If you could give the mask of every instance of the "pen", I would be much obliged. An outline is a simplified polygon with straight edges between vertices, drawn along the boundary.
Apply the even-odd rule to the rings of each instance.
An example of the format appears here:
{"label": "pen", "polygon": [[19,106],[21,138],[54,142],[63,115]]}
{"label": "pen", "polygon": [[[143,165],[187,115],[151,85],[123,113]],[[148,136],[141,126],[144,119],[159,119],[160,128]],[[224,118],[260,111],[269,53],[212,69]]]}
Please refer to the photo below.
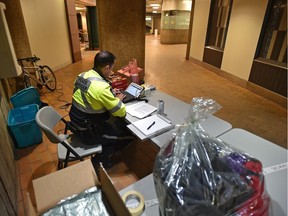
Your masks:
{"label": "pen", "polygon": [[154,120],[152,124],[148,126],[147,130],[149,130],[155,123],[155,122]]}

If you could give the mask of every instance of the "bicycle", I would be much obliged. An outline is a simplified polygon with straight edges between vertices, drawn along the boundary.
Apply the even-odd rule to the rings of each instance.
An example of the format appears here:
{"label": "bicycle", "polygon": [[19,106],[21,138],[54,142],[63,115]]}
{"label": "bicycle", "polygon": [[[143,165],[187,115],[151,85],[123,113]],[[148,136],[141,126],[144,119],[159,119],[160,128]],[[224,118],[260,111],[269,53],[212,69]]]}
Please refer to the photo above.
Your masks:
{"label": "bicycle", "polygon": [[[18,62],[22,69],[22,74],[25,87],[26,88],[31,86],[31,79],[35,81],[37,84],[37,88],[42,89],[43,85],[44,86],[51,91],[53,91],[56,89],[57,85],[56,77],[54,73],[50,67],[46,65],[37,65],[37,62],[41,59],[34,55],[34,57],[30,57],[18,59]],[[24,66],[23,61],[30,62],[34,65],[32,66]],[[34,72],[34,75],[28,71],[31,70]]]}

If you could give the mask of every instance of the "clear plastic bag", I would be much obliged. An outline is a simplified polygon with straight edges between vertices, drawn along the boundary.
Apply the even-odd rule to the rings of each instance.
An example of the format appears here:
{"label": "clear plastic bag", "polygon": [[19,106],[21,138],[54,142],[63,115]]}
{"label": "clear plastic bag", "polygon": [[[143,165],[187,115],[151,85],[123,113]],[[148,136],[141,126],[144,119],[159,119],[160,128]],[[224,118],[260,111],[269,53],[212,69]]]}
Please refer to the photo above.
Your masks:
{"label": "clear plastic bag", "polygon": [[209,215],[213,216],[224,215],[257,215],[262,216],[269,215],[270,207],[269,209],[270,199],[264,187],[264,176],[262,172],[262,165],[260,161],[218,139],[209,136],[203,129],[199,123],[217,111],[221,108],[213,99],[195,98],[192,101],[187,120],[187,124],[181,125],[171,141],[162,147],[156,158],[153,172],[155,187],[159,203],[159,211],[162,216],[194,216]]}

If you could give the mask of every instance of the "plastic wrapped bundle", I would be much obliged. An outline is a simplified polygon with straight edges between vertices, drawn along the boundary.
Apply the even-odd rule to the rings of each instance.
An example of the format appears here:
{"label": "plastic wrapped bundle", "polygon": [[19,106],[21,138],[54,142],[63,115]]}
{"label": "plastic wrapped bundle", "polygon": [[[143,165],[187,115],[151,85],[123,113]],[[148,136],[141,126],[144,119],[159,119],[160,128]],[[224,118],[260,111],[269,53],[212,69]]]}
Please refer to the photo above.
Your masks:
{"label": "plastic wrapped bundle", "polygon": [[50,215],[59,216],[94,216],[109,216],[111,215],[103,201],[104,197],[103,197],[101,189],[100,189],[96,187],[92,187],[78,194],[73,195],[62,200],[54,207],[41,215],[44,216],[52,216]]}
{"label": "plastic wrapped bundle", "polygon": [[162,147],[156,158],[153,172],[155,187],[159,203],[160,213],[163,216],[194,216],[209,215],[213,216],[224,215],[257,215],[262,216],[269,215],[269,209],[270,199],[264,187],[264,176],[262,172],[262,165],[260,161],[223,142],[219,139],[210,137],[203,129],[199,123],[217,111],[221,108],[213,99],[195,98],[192,101],[187,121],[188,123],[179,127],[171,142]]}

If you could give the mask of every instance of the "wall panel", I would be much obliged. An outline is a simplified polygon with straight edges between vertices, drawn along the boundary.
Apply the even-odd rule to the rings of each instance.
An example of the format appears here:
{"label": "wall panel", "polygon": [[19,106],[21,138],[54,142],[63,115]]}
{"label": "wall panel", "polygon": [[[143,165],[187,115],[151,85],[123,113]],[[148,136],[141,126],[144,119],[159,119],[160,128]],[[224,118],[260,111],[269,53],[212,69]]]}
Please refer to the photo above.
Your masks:
{"label": "wall panel", "polygon": [[245,80],[248,80],[254,57],[260,33],[266,9],[267,4],[267,0],[234,0],[233,3],[229,27],[227,35],[226,43],[225,48],[223,55],[221,70],[223,70]]}
{"label": "wall panel", "polygon": [[21,4],[25,23],[31,48],[32,55],[38,55],[41,59],[41,63],[49,65],[54,70],[61,68],[71,63],[72,63],[71,49],[69,41],[69,33],[67,20],[66,16],[65,1],[53,0],[21,0]]}

